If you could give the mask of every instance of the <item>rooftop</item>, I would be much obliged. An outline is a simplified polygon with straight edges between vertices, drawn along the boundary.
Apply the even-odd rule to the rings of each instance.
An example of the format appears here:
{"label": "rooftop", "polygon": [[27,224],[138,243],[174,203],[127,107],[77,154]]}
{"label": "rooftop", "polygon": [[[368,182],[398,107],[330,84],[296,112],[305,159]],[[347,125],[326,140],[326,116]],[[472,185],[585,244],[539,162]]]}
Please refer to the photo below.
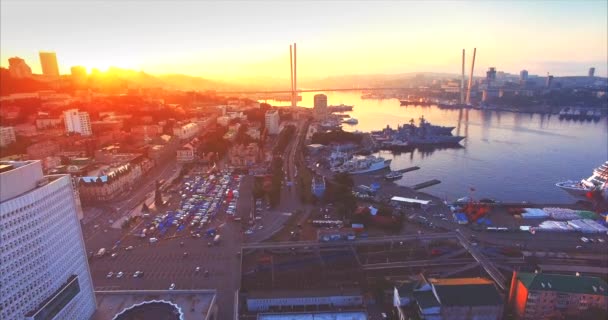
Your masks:
{"label": "rooftop", "polygon": [[264,314],[259,314],[257,318],[259,320],[364,320],[368,319],[366,312],[360,311],[353,311],[349,312],[329,312],[307,313],[286,313],[274,314],[270,313]]}
{"label": "rooftop", "polygon": [[504,304],[502,299],[493,283],[488,284],[449,284],[445,285],[439,284],[433,284],[437,296],[441,304],[445,306],[492,306]]}
{"label": "rooftop", "polygon": [[183,319],[183,314],[180,308],[174,304],[166,301],[155,301],[146,301],[129,307],[113,318],[115,320],[128,320],[151,319],[174,320],[179,320]]}
{"label": "rooftop", "polygon": [[[119,320],[136,319],[166,319],[168,320],[179,319],[189,320],[194,319],[206,319],[207,315],[212,312],[214,307],[216,294],[215,290],[132,290],[130,291],[96,291],[97,309],[90,320],[102,320],[115,319]],[[132,307],[132,312],[120,317],[116,317],[125,310]],[[183,318],[176,317],[176,308],[180,309]],[[163,313],[163,317],[159,317],[159,312]],[[139,304],[141,307],[134,307]]]}
{"label": "rooftop", "polygon": [[523,283],[525,287],[531,290],[553,291],[570,293],[600,295],[608,296],[608,286],[605,281],[597,277],[553,274],[539,273],[517,273],[517,278]]}
{"label": "rooftop", "polygon": [[307,289],[297,290],[257,290],[249,292],[248,295],[249,298],[257,299],[264,298],[269,299],[273,298],[296,297],[308,297],[331,296],[362,295],[361,289],[355,288],[323,288],[321,289],[313,289],[305,290]]}

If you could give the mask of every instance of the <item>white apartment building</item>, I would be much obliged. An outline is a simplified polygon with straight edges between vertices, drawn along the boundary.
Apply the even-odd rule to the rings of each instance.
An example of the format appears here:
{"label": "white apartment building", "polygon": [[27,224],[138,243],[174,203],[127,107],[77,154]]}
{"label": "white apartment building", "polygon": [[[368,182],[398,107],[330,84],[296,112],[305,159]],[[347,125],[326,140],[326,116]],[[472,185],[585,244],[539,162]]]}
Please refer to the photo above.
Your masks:
{"label": "white apartment building", "polygon": [[43,176],[42,167],[40,160],[0,163],[0,284],[0,319],[90,319],[97,307],[81,228],[77,214],[78,208],[71,180],[69,175],[59,175]]}
{"label": "white apartment building", "polygon": [[84,136],[88,136],[92,135],[91,123],[88,112],[79,112],[78,109],[71,109],[64,112],[64,121],[67,134],[68,133],[78,133]]}
{"label": "white apartment building", "polygon": [[191,122],[186,124],[176,127],[173,128],[173,132],[175,136],[182,140],[190,139],[196,136],[199,132],[199,126],[195,123]]}
{"label": "white apartment building", "polygon": [[268,134],[275,135],[279,133],[280,129],[280,119],[278,110],[268,110],[265,114],[265,124]]}
{"label": "white apartment building", "polygon": [[15,132],[13,127],[0,127],[0,147],[3,147],[8,145],[16,141],[16,137]]}

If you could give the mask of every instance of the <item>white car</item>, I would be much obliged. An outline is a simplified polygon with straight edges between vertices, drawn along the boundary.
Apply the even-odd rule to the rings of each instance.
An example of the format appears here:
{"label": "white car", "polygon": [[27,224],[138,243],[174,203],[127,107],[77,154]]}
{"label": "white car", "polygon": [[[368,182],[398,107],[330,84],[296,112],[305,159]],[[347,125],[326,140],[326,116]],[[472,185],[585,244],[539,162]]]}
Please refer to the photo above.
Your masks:
{"label": "white car", "polygon": [[175,283],[171,283],[170,288],[169,286],[169,290],[174,290],[175,288]]}
{"label": "white car", "polygon": [[600,238],[596,239],[598,240],[598,242],[602,243],[606,241]]}
{"label": "white car", "polygon": [[113,274],[114,276],[113,272],[109,272],[106,277],[108,278],[112,278]]}
{"label": "white car", "polygon": [[129,246],[124,249],[127,251],[129,251],[133,249],[133,246]]}
{"label": "white car", "polygon": [[121,277],[125,274],[122,272],[123,271],[119,272],[118,273],[116,276],[118,278],[123,278]]}
{"label": "white car", "polygon": [[581,237],[581,239],[580,237],[581,241],[585,242],[583,243],[588,243],[589,241],[589,239],[585,237]]}

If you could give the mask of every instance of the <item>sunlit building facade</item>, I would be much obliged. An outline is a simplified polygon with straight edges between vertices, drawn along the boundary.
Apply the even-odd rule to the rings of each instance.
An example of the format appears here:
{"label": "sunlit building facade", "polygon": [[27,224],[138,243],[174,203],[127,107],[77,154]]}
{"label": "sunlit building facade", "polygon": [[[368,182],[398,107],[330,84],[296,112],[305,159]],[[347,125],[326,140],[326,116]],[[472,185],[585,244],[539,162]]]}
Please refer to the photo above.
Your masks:
{"label": "sunlit building facade", "polygon": [[268,110],[265,115],[265,124],[268,134],[274,135],[279,133],[280,127],[280,119],[278,110]]}
{"label": "sunlit building facade", "polygon": [[71,109],[64,112],[64,121],[67,134],[68,133],[78,133],[84,136],[88,136],[92,135],[91,123],[88,112],[79,112],[78,109]]}
{"label": "sunlit building facade", "polygon": [[57,59],[55,52],[39,52],[40,61],[42,69],[43,75],[50,77],[59,77],[59,71]]}
{"label": "sunlit building facade", "polygon": [[37,161],[0,162],[0,284],[0,319],[90,319],[96,309],[96,304],[81,227],[77,215],[79,207],[69,175],[59,175],[43,176],[41,161]]}
{"label": "sunlit building facade", "polygon": [[18,57],[11,57],[13,58],[9,58],[9,74],[14,78],[28,78],[32,77],[32,72],[30,67],[26,64],[24,60]]}

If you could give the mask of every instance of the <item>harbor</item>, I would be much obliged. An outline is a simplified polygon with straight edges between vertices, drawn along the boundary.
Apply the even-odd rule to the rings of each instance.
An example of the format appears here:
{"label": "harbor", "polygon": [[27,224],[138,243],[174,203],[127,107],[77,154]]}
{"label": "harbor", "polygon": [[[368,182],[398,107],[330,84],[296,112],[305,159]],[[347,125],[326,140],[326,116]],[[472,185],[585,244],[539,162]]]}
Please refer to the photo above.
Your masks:
{"label": "harbor", "polygon": [[[390,167],[393,171],[414,166],[423,167],[413,175],[394,180],[397,184],[408,186],[433,179],[441,179],[441,184],[424,189],[446,199],[456,200],[471,187],[476,187],[479,197],[495,198],[510,202],[534,202],[569,203],[574,200],[555,186],[556,182],[589,175],[589,170],[606,160],[602,147],[608,139],[608,122],[605,116],[598,121],[574,121],[560,118],[557,114],[521,113],[496,110],[458,109],[441,109],[436,106],[414,106],[402,107],[397,99],[372,100],[363,98],[356,92],[327,92],[328,101],[336,101],[355,106],[349,115],[359,120],[357,125],[341,125],[345,132],[365,132],[362,142],[371,154],[392,160]],[[388,149],[372,139],[370,132],[380,130],[389,126],[394,129],[416,118],[416,126],[423,115],[432,125],[454,127],[452,135],[466,137],[456,145],[414,146]],[[303,105],[313,105],[313,94],[303,93]],[[531,174],[523,174],[521,166],[535,168]],[[554,161],[558,157],[562,161]]]}

